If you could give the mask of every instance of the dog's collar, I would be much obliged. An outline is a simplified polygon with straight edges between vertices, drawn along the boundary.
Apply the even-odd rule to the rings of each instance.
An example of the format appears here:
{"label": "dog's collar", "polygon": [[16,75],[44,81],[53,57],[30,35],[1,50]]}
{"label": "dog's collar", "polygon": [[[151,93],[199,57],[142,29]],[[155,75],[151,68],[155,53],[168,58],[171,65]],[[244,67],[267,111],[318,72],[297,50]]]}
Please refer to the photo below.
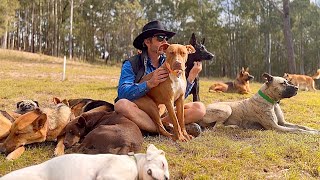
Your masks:
{"label": "dog's collar", "polygon": [[128,154],[126,154],[137,162],[137,160],[134,154],[134,152],[128,152]]}
{"label": "dog's collar", "polygon": [[[135,152],[128,152],[128,156],[134,160],[138,168],[138,162],[136,157],[134,153]],[[137,179],[139,179],[139,169],[138,171],[138,175]]]}
{"label": "dog's collar", "polygon": [[262,98],[271,103],[274,104],[277,102],[275,101],[265,94],[260,90],[259,89],[258,93]]}

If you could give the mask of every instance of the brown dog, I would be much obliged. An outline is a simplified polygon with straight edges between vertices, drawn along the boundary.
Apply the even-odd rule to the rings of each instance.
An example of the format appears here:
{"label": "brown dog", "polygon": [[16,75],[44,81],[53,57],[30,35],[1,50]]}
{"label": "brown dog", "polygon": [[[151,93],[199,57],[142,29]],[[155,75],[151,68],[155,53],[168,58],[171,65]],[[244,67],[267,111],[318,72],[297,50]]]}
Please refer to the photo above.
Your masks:
{"label": "brown dog", "polygon": [[84,98],[81,98],[77,99],[73,99],[65,100],[61,101],[70,107],[72,112],[74,115],[76,117],[80,115],[84,112],[86,112],[92,109],[100,107],[99,108],[100,110],[111,111],[115,110],[114,109],[114,105],[108,102],[100,100],[96,100]]}
{"label": "brown dog", "polygon": [[304,90],[306,91],[311,90],[316,91],[315,87],[315,83],[314,79],[319,79],[320,75],[320,69],[318,69],[317,73],[311,77],[306,75],[294,74],[292,74],[284,73],[284,75],[283,77],[287,80],[291,82],[299,88],[299,90]]}
{"label": "brown dog", "polygon": [[0,111],[0,140],[1,140],[6,137],[9,133],[9,131],[11,127],[12,123],[15,120],[5,111]]}
{"label": "brown dog", "polygon": [[120,154],[126,154],[129,152],[138,152],[141,148],[143,142],[143,138],[140,130],[137,125],[128,119],[121,115],[115,112],[99,111],[90,111],[83,114],[70,122],[65,128],[65,134],[64,143],[65,147],[69,148],[76,143],[81,139],[85,137],[82,142],[78,149],[79,153],[80,152],[91,154],[105,153]]}
{"label": "brown dog", "polygon": [[249,68],[246,68],[246,70],[242,67],[241,71],[238,73],[237,77],[234,82],[224,82],[226,83],[221,82],[217,82],[210,86],[209,91],[210,92],[236,92],[240,94],[247,94],[252,91],[251,90],[249,85],[249,81],[253,79],[255,77],[249,74]]}
{"label": "brown dog", "polygon": [[[168,70],[170,76],[166,80],[150,90],[147,95],[134,101],[138,107],[149,115],[156,125],[159,133],[165,136],[170,137],[174,140],[186,141],[191,138],[186,131],[184,121],[184,101],[187,82],[186,83],[185,70],[185,64],[190,53],[194,53],[195,49],[190,45],[170,44],[164,44],[159,47],[159,50],[163,50],[166,54],[166,60],[162,66],[164,68]],[[169,114],[171,120],[174,127],[174,136],[165,129],[162,122],[160,118],[158,106],[160,104],[165,104],[167,110]],[[172,70],[172,68],[175,63],[181,64],[182,69],[178,70]],[[153,73],[150,73],[142,78],[141,82],[151,79]],[[175,113],[174,108],[174,104],[176,105],[177,115]]]}
{"label": "brown dog", "polygon": [[[20,148],[27,144],[31,144],[36,142],[51,141],[56,141],[58,136],[62,130],[69,121],[72,114],[70,108],[64,104],[60,102],[59,98],[54,98],[54,103],[56,104],[54,108],[44,108],[42,111],[38,108],[34,110],[22,115],[13,122],[9,134],[3,143],[4,144],[0,144],[0,152],[11,153],[7,157],[7,159],[15,159],[19,157],[23,153],[24,147],[22,151]],[[56,155],[61,154],[61,150],[63,145],[63,139],[59,139],[55,152]],[[15,150],[20,151],[20,153],[16,153]]]}

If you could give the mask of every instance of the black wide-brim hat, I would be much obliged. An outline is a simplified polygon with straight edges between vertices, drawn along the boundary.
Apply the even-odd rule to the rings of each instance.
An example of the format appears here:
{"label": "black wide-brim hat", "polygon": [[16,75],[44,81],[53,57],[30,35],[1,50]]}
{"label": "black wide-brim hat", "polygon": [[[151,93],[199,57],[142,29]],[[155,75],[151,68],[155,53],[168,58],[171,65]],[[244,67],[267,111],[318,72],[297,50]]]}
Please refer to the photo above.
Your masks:
{"label": "black wide-brim hat", "polygon": [[144,39],[151,37],[156,34],[165,34],[168,38],[169,39],[175,35],[177,33],[165,30],[164,26],[162,25],[160,21],[156,20],[148,23],[144,26],[141,33],[137,36],[133,42],[133,46],[138,49],[141,50],[143,49],[143,45]]}

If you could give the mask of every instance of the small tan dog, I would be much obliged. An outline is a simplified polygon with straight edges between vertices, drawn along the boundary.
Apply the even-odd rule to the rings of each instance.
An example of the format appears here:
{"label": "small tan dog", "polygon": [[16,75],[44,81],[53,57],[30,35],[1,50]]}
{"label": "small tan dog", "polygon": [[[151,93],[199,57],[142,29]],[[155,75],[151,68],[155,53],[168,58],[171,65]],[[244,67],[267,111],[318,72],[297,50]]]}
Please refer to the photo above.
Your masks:
{"label": "small tan dog", "polygon": [[307,91],[311,90],[316,91],[315,84],[314,78],[315,79],[319,79],[320,77],[320,69],[318,69],[316,73],[311,77],[306,75],[294,74],[284,73],[284,78],[290,81],[295,85],[298,86],[299,90],[303,90]]}
{"label": "small tan dog", "polygon": [[[159,47],[159,51],[164,51],[166,54],[166,60],[162,66],[164,68],[168,70],[170,76],[166,80],[150,90],[147,95],[134,101],[140,109],[141,109],[149,115],[156,125],[159,133],[165,136],[170,137],[174,140],[186,141],[191,139],[191,137],[186,131],[184,119],[184,101],[186,88],[187,84],[185,74],[185,64],[190,53],[194,53],[195,51],[194,47],[190,45],[170,44],[164,44]],[[160,117],[158,106],[160,104],[165,104],[167,110],[173,125],[174,129],[174,135],[168,132],[164,127]],[[142,78],[141,82],[147,81],[151,78],[153,73],[150,73]],[[172,70],[172,67],[174,67],[175,63],[181,64],[181,69],[176,70]],[[177,115],[174,110],[174,109],[174,105],[176,105]]]}
{"label": "small tan dog", "polygon": [[[34,110],[24,114],[17,118],[12,124],[9,134],[5,140],[0,146],[0,152],[10,153],[7,157],[8,160],[17,159],[24,151],[24,145],[38,142],[49,141],[56,141],[58,136],[63,129],[70,120],[72,114],[70,108],[66,105],[60,102],[59,98],[53,98],[55,104],[56,104],[54,108],[44,108],[42,111],[38,108]],[[63,154],[64,147],[63,144],[63,139],[59,139],[55,152],[55,155]]]}
{"label": "small tan dog", "polygon": [[249,83],[249,81],[253,79],[255,77],[249,74],[249,68],[244,69],[242,66],[242,68],[238,74],[237,77],[234,82],[224,82],[226,83],[221,82],[217,82],[210,86],[209,91],[210,92],[236,92],[240,94],[247,94],[251,91]]}

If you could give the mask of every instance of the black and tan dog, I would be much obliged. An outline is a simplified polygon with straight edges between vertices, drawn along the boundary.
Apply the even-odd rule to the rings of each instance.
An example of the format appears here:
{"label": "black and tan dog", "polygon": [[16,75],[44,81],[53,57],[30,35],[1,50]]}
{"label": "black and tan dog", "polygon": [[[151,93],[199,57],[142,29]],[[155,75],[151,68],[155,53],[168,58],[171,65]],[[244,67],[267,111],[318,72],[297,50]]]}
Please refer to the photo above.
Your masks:
{"label": "black and tan dog", "polygon": [[65,127],[65,133],[64,144],[66,148],[69,148],[78,142],[82,139],[83,140],[77,150],[79,152],[90,154],[106,153],[119,154],[126,154],[129,152],[138,152],[141,148],[143,141],[143,137],[140,130],[137,125],[128,119],[114,111],[113,112],[101,111],[96,111],[92,110],[84,113],[73,120]]}
{"label": "black and tan dog", "polygon": [[74,115],[76,117],[80,115],[85,112],[92,110],[90,109],[98,108],[98,106],[100,110],[110,111],[114,111],[114,105],[108,102],[101,100],[96,100],[85,98],[81,98],[77,99],[73,99],[65,100],[61,101],[70,107],[72,112]]}
{"label": "black and tan dog", "polygon": [[241,128],[250,129],[259,129],[274,130],[282,132],[298,132],[314,134],[319,134],[319,131],[303,126],[295,124],[290,123],[285,121],[283,113],[278,103],[281,99],[285,98],[289,98],[296,95],[298,88],[285,79],[281,77],[272,76],[266,73],[262,75],[266,80],[266,81],[257,93],[253,97],[241,101],[231,102],[219,102],[211,104],[207,106],[206,114],[201,123],[199,123],[203,126],[207,126],[216,122],[222,124],[226,126],[237,126]]}
{"label": "black and tan dog", "polygon": [[[186,69],[185,74],[188,79],[189,75],[189,74],[194,65],[194,62],[200,62],[204,60],[214,60],[215,55],[208,51],[204,45],[205,41],[205,38],[203,38],[201,42],[197,41],[196,37],[194,33],[193,32],[189,42],[195,49],[195,53],[192,53],[188,55],[188,58],[186,64]],[[193,102],[198,101],[200,101],[199,90],[199,76],[197,76],[194,81],[194,85],[191,90],[191,94],[193,95]]]}
{"label": "black and tan dog", "polygon": [[211,85],[209,89],[209,92],[236,92],[240,94],[247,94],[251,91],[249,83],[249,81],[253,79],[255,77],[249,74],[249,68],[246,68],[246,71],[242,66],[242,68],[238,74],[237,77],[234,82],[216,82]]}

